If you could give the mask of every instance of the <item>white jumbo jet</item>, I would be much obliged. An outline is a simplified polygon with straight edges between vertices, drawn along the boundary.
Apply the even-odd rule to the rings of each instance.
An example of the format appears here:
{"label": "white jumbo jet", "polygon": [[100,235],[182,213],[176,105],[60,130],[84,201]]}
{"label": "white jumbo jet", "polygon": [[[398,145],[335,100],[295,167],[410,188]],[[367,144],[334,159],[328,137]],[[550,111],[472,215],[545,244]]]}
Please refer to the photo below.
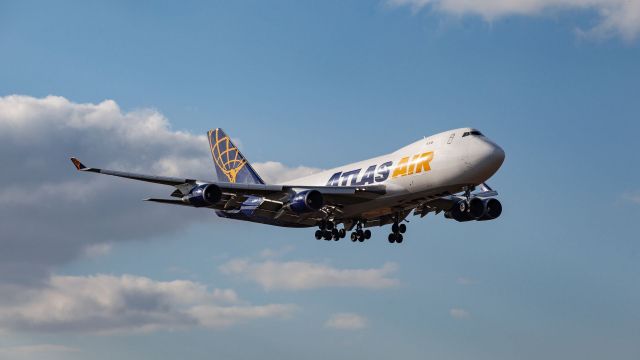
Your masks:
{"label": "white jumbo jet", "polygon": [[459,128],[424,138],[389,154],[347,165],[276,185],[266,184],[221,128],[207,132],[218,181],[205,181],[192,179],[145,175],[87,167],[75,158],[70,158],[78,170],[173,186],[172,199],[145,199],[152,202],[212,209],[221,217],[287,227],[317,227],[315,238],[336,241],[345,237],[349,230],[351,240],[362,242],[371,237],[371,231],[363,228],[392,224],[392,231],[387,238],[390,243],[402,243],[408,215],[412,212],[422,217],[431,212],[461,222],[473,220],[490,220],[498,218],[502,211],[501,203],[496,199],[497,193],[485,183],[501,166],[505,158],[503,149],[474,128]]}

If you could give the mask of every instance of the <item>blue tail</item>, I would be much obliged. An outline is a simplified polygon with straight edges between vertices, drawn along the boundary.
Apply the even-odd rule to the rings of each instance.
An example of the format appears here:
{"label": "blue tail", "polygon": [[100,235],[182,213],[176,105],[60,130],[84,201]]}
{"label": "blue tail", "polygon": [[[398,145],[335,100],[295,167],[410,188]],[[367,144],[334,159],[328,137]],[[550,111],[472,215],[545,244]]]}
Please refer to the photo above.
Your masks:
{"label": "blue tail", "polygon": [[208,132],[208,136],[210,148],[214,163],[218,179],[220,181],[232,183],[259,184],[265,183],[252,167],[236,146],[232,143],[230,138],[226,135],[222,129],[217,128]]}

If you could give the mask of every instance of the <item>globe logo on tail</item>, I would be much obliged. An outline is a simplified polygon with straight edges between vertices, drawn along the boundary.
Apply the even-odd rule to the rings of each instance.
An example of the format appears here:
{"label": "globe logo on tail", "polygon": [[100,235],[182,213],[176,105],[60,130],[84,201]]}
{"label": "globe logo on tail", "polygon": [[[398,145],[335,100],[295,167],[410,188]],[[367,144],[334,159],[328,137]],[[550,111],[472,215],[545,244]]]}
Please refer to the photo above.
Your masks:
{"label": "globe logo on tail", "polygon": [[230,183],[236,183],[237,175],[247,163],[240,153],[237,148],[226,134],[218,129],[209,131],[208,135],[212,157],[217,167],[227,178]]}

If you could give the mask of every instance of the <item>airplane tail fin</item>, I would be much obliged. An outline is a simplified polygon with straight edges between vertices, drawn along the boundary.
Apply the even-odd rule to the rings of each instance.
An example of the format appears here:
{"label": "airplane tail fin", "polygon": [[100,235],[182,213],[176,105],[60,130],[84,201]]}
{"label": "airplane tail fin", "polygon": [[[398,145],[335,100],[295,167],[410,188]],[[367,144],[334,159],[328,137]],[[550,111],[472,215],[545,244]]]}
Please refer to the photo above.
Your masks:
{"label": "airplane tail fin", "polygon": [[232,183],[257,184],[264,184],[264,182],[235,145],[234,145],[229,137],[222,129],[219,128],[208,131],[208,136],[210,148],[214,163],[218,179],[220,181]]}

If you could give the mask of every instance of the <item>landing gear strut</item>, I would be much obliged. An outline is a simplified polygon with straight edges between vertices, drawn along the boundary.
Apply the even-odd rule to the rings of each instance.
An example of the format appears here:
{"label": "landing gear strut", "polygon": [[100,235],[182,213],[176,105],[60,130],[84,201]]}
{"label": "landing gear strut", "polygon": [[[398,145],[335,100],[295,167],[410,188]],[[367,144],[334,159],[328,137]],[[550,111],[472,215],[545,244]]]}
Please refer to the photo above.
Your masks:
{"label": "landing gear strut", "polygon": [[402,234],[406,232],[407,228],[405,224],[403,223],[399,223],[399,218],[397,215],[392,226],[392,232],[388,237],[388,241],[391,243],[402,243],[403,241],[403,236]]}

